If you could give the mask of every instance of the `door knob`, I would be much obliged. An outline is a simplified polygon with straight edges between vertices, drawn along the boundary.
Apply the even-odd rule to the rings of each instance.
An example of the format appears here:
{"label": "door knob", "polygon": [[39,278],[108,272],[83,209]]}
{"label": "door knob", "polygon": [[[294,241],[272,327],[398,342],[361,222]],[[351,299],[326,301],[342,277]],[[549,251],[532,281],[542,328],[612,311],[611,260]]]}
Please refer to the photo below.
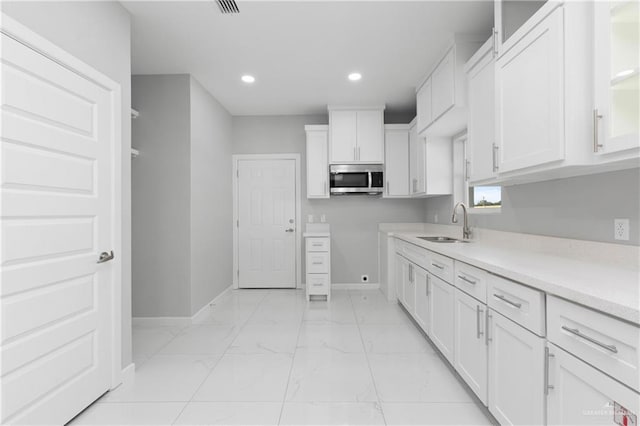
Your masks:
{"label": "door knob", "polygon": [[289,228],[284,231],[286,232],[294,232],[294,229],[293,228]]}
{"label": "door knob", "polygon": [[100,254],[99,259],[96,263],[98,263],[98,264],[107,262],[115,258],[113,250],[108,253],[109,252],[103,252]]}

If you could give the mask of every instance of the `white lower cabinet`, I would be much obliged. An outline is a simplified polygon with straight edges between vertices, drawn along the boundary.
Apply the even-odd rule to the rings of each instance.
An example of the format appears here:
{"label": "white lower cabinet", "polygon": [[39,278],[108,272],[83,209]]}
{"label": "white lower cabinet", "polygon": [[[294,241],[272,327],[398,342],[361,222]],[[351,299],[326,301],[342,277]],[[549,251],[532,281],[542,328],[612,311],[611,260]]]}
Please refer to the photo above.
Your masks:
{"label": "white lower cabinet", "polygon": [[457,371],[482,402],[486,405],[487,401],[487,378],[488,374],[487,365],[487,353],[485,317],[487,308],[485,304],[455,288],[455,318],[454,322],[455,328],[455,347],[454,366]]}
{"label": "white lower cabinet", "polygon": [[405,298],[404,294],[405,288],[405,283],[408,279],[408,268],[409,262],[403,257],[396,253],[395,258],[395,284],[397,296],[398,300],[405,306]]}
{"label": "white lower cabinet", "polygon": [[429,291],[429,330],[428,335],[436,346],[442,353],[450,363],[454,363],[454,288],[453,286],[429,273],[428,277]]}
{"label": "white lower cabinet", "polygon": [[488,400],[488,407],[490,411],[501,425],[540,425],[545,423],[545,392],[544,387],[545,339],[537,336],[529,331],[498,313],[490,309],[487,316],[488,348],[488,369],[489,373],[488,384],[489,391]]}
{"label": "white lower cabinet", "polygon": [[414,267],[415,297],[415,312],[414,317],[418,323],[426,333],[428,333],[429,317],[429,306],[430,288],[428,272],[418,266]]}
{"label": "white lower cabinet", "polygon": [[548,408],[548,425],[593,425],[614,424],[634,426],[638,425],[638,415],[640,411],[640,395],[598,370],[565,351],[549,343]]}
{"label": "white lower cabinet", "polygon": [[412,314],[414,314],[415,306],[415,285],[414,281],[416,267],[412,263],[408,263],[408,279],[405,279],[403,283],[404,287],[404,305],[407,310]]}
{"label": "white lower cabinet", "polygon": [[325,295],[330,302],[331,294],[331,265],[330,242],[330,237],[305,237],[306,260],[305,264],[306,270],[306,296],[308,301],[313,296]]}

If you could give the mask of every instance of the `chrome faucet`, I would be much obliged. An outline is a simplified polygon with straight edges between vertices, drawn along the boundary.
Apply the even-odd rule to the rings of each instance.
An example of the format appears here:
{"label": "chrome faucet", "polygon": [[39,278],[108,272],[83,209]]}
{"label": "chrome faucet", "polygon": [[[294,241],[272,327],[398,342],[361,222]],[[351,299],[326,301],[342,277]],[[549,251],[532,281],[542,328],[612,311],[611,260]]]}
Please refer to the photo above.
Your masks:
{"label": "chrome faucet", "polygon": [[458,223],[456,213],[458,206],[461,206],[463,210],[463,239],[471,239],[471,230],[468,224],[468,216],[467,207],[463,202],[458,202],[455,206],[453,210],[452,219],[452,223]]}

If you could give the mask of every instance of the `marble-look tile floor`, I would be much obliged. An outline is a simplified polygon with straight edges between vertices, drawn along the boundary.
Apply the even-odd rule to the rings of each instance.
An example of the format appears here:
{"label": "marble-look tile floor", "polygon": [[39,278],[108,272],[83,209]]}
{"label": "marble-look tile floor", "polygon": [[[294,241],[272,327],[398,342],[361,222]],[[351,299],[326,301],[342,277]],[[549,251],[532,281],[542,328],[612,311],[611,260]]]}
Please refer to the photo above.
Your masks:
{"label": "marble-look tile floor", "polygon": [[211,309],[207,318],[189,327],[161,326],[134,326],[133,343],[136,372],[134,380],[108,393],[72,421],[72,425],[125,425],[142,424],[165,425],[176,424],[313,425],[472,425],[491,424],[468,391],[451,372],[407,315],[396,303],[389,303],[379,290],[333,291],[331,301],[306,301],[303,290],[238,290],[227,292]]}

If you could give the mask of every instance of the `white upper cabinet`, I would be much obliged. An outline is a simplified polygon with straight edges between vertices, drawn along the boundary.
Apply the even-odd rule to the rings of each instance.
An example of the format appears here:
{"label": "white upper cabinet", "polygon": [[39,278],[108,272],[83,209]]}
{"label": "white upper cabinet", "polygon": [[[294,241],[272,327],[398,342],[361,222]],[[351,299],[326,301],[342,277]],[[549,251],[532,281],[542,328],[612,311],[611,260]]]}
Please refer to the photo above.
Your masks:
{"label": "white upper cabinet", "polygon": [[[427,128],[431,124],[433,115],[432,112],[432,88],[431,79],[429,76],[425,81],[419,89],[418,89],[416,97],[417,124],[417,128],[420,132]],[[417,129],[416,134],[419,133]]]}
{"label": "white upper cabinet", "polygon": [[465,65],[468,81],[468,100],[467,159],[469,163],[467,171],[467,177],[471,184],[493,179],[496,175],[496,158],[494,154],[495,138],[495,79],[494,69],[495,63],[494,54],[493,39],[491,37]]}
{"label": "white upper cabinet", "polygon": [[409,141],[410,146],[409,161],[409,172],[410,174],[409,189],[411,196],[421,196],[425,195],[426,158],[425,153],[425,139],[418,136],[416,121],[415,119],[410,126]]}
{"label": "white upper cabinet", "polygon": [[324,125],[305,125],[306,139],[307,189],[307,198],[329,198],[328,167],[328,126]]}
{"label": "white upper cabinet", "polygon": [[560,4],[558,1],[539,0],[494,0],[494,20],[495,24],[494,33],[494,51],[500,56],[516,44],[520,39],[525,34],[552,10]]}
{"label": "white upper cabinet", "polygon": [[453,46],[445,55],[440,62],[431,75],[432,87],[432,109],[433,117],[436,119],[446,112],[450,108],[454,106],[455,102],[455,71],[454,67],[455,61],[454,54],[454,50]]}
{"label": "white upper cabinet", "polygon": [[403,197],[409,197],[409,125],[385,125],[385,187],[384,198]]}
{"label": "white upper cabinet", "polygon": [[368,108],[340,108],[329,106],[329,156],[331,164],[346,163],[350,164],[359,163],[372,164],[384,162],[384,132],[383,115],[384,107]]}
{"label": "white upper cabinet", "polygon": [[440,58],[434,65],[429,73],[418,86],[416,93],[418,128],[418,133],[431,136],[446,136],[450,137],[464,130],[467,124],[466,91],[466,82],[463,68],[464,64],[482,44],[482,39],[477,36],[461,35],[456,35],[446,48]]}
{"label": "white upper cabinet", "polygon": [[564,113],[564,67],[563,8],[558,8],[525,36],[512,48],[497,60],[495,70],[497,109],[496,126],[498,146],[499,172],[507,172],[522,169],[564,159],[565,152]]}
{"label": "white upper cabinet", "polygon": [[609,154],[640,147],[640,90],[640,7],[637,0],[626,1],[599,1],[594,3],[595,56],[594,67],[595,91],[594,122],[595,126],[594,151],[599,154]]}
{"label": "white upper cabinet", "polygon": [[412,197],[425,197],[452,194],[453,186],[453,147],[450,138],[440,137],[427,137],[415,134],[415,128],[410,131],[410,192]]}
{"label": "white upper cabinet", "polygon": [[357,111],[330,111],[329,117],[330,141],[330,163],[343,162],[355,162],[357,154],[356,152],[357,130]]}

